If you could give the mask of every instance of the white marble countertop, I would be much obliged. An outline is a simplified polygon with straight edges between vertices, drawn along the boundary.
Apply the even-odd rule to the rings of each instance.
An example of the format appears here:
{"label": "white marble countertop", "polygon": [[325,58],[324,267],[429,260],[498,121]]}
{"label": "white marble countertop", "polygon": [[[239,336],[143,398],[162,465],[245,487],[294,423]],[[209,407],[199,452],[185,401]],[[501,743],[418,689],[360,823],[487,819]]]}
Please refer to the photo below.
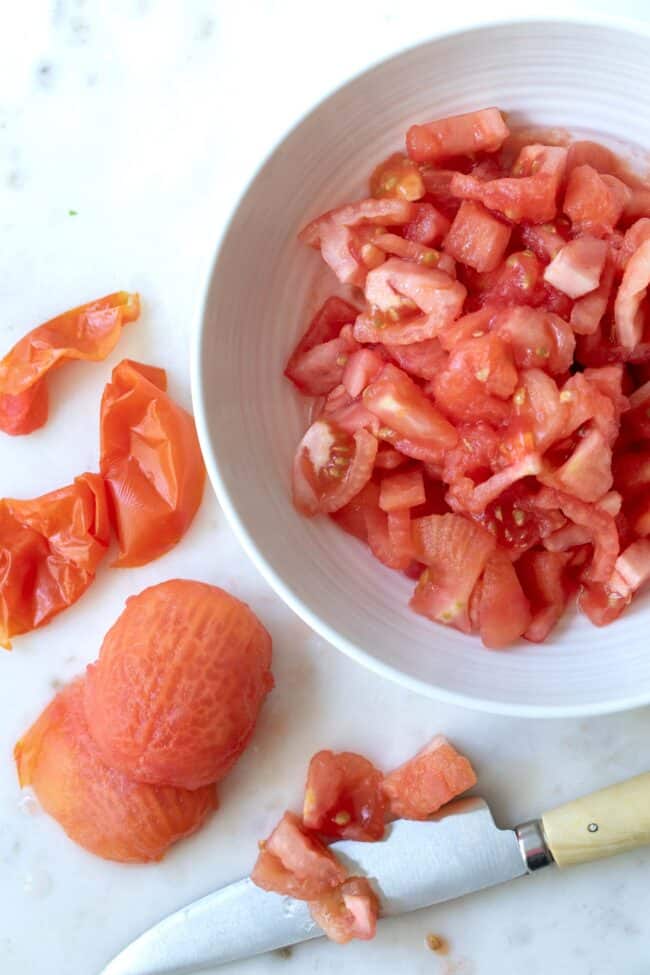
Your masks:
{"label": "white marble countertop", "polygon": [[[362,670],[320,640],[282,605],[242,554],[211,493],[185,541],[163,559],[141,570],[101,570],[93,588],[75,608],[0,657],[0,970],[3,975],[95,975],[125,943],[168,912],[249,871],[256,845],[285,806],[298,802],[306,761],[320,747],[357,749],[389,767],[441,730],[467,750],[478,768],[481,787],[502,826],[529,818],[550,805],[649,768],[650,710],[589,720],[546,722],[491,717],[421,699]],[[123,287],[143,293],[143,320],[129,327],[110,362],[68,368],[52,382],[52,417],[46,429],[25,440],[0,439],[0,496],[36,496],[97,465],[97,407],[110,366],[127,355],[167,367],[174,395],[189,404],[187,339],[217,232],[239,189],[278,136],[326,90],[381,56],[449,26],[485,17],[481,4],[469,2],[456,12],[444,12],[432,0],[309,3],[134,0],[29,0],[6,8],[0,38],[0,343],[2,350],[33,325],[74,304]],[[22,805],[10,756],[13,743],[59,686],[95,657],[103,634],[129,594],[176,574],[221,584],[251,603],[274,634],[276,684],[251,747],[221,791],[222,808],[200,835],[176,847],[160,866],[128,867],[102,862],[74,846],[51,819]],[[431,973],[435,975],[598,975],[647,973],[650,962],[650,854],[645,851],[559,875],[555,871],[383,925],[375,942],[341,948],[322,942],[228,967],[234,975],[321,973]],[[424,946],[428,931],[445,936],[452,950],[443,958]],[[521,3],[501,4],[494,16],[520,11]],[[621,2],[617,12],[633,16],[642,5]],[[554,5],[564,13],[581,9],[569,2]]]}

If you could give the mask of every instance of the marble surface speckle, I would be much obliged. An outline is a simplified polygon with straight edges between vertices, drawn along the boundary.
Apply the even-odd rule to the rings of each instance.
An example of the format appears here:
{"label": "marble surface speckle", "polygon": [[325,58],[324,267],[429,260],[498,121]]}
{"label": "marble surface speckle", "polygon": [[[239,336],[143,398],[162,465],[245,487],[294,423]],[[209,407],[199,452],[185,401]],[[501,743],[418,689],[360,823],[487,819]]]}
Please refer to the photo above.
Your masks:
{"label": "marble surface speckle", "polygon": [[[366,672],[327,646],[282,605],[241,552],[210,493],[190,533],[170,555],[140,570],[101,569],[95,585],[78,605],[43,631],[16,641],[15,651],[0,657],[0,970],[3,975],[95,975],[124,944],[167,913],[250,870],[256,843],[285,807],[298,804],[306,760],[320,747],[356,749],[390,767],[441,729],[475,758],[482,790],[502,826],[529,818],[549,806],[649,768],[650,710],[587,720],[544,722],[491,717],[421,699]],[[485,18],[483,6],[469,0],[461,9],[444,11],[430,0],[309,3],[254,0],[239,5],[215,0],[30,0],[5,11],[0,39],[0,340],[3,350],[33,325],[74,304],[121,287],[142,291],[145,311],[107,363],[69,367],[51,381],[52,417],[46,429],[25,440],[0,439],[0,496],[35,496],[97,465],[97,406],[111,366],[125,355],[166,366],[173,394],[189,405],[188,339],[218,231],[249,175],[282,132],[323,93],[375,59],[448,27]],[[176,574],[221,584],[251,603],[274,634],[277,689],[269,700],[251,747],[221,790],[221,808],[207,828],[153,867],[129,867],[101,862],[74,846],[17,786],[11,759],[12,744],[56,690],[95,657],[103,634],[131,593]],[[228,975],[407,972],[411,975],[611,975],[646,975],[650,961],[650,855],[646,850],[560,874],[553,871],[402,919],[385,921],[375,942],[339,948],[321,941],[227,967]],[[432,952],[425,943],[430,932],[448,941],[449,953]],[[544,12],[579,13],[585,5],[546,3]],[[496,3],[494,17],[521,12],[521,3]],[[642,16],[642,3],[619,2],[619,14]],[[588,6],[606,13],[608,2]]]}

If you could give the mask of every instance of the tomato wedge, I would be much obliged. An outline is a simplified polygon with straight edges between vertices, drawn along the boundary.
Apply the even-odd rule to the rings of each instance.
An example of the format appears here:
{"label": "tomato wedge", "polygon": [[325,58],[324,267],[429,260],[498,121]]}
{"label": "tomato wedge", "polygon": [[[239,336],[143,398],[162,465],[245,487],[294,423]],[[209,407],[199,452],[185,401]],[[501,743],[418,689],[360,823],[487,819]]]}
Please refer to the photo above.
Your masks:
{"label": "tomato wedge", "polygon": [[293,498],[296,508],[302,513],[309,516],[335,512],[347,505],[364,487],[371,477],[378,446],[377,439],[365,429],[358,429],[351,435],[330,420],[322,419],[312,424],[299,444],[294,461],[293,472]]}
{"label": "tomato wedge", "polygon": [[0,362],[0,429],[12,435],[27,434],[44,425],[48,417],[47,374],[68,360],[79,359],[94,361],[105,359],[116,345],[124,325],[137,319],[140,312],[139,295],[126,292],[118,292],[68,311],[32,330],[20,340]]}
{"label": "tomato wedge", "polygon": [[96,474],[83,474],[71,485],[32,500],[3,499],[0,503],[0,646],[10,649],[12,637],[45,625],[56,615],[78,600],[94,580],[96,570],[107,549],[110,533],[106,495],[103,480]]}
{"label": "tomato wedge", "polygon": [[363,396],[364,404],[369,411],[378,417],[381,422],[401,436],[434,448],[446,448],[453,447],[457,441],[458,436],[454,428],[441,414],[417,385],[400,369],[389,363],[383,369],[378,378],[365,389]]}
{"label": "tomato wedge", "polygon": [[113,524],[121,551],[115,565],[121,567],[142,565],[162,555],[173,547],[188,529],[201,502],[205,480],[205,469],[192,417],[166,394],[166,374],[163,370],[124,359],[113,371],[111,382],[105,387],[101,407],[101,434],[100,467],[107,486]]}

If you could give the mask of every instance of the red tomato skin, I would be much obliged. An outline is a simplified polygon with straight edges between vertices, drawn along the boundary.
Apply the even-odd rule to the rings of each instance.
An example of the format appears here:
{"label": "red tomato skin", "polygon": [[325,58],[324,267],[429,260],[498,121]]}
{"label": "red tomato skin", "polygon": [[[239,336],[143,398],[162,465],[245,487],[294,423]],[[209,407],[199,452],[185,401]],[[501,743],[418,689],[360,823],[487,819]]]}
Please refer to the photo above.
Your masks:
{"label": "red tomato skin", "polygon": [[138,319],[140,312],[139,294],[118,292],[66,312],[32,330],[20,340],[0,362],[0,429],[12,435],[28,434],[45,424],[48,415],[47,374],[69,360],[99,361],[106,358],[116,345],[124,325]]}
{"label": "red tomato skin", "polygon": [[97,567],[106,552],[109,539],[106,495],[103,481],[98,475],[84,474],[71,485],[32,500],[4,499],[0,501],[0,563],[5,566],[0,579],[0,646],[10,649],[12,637],[45,625],[56,615],[78,600],[94,580]]}
{"label": "red tomato skin", "polygon": [[113,523],[120,550],[115,566],[126,567],[143,565],[169,551],[187,531],[201,503],[206,474],[193,418],[167,395],[165,372],[124,359],[115,369],[102,397],[100,427],[100,467],[110,499]]}

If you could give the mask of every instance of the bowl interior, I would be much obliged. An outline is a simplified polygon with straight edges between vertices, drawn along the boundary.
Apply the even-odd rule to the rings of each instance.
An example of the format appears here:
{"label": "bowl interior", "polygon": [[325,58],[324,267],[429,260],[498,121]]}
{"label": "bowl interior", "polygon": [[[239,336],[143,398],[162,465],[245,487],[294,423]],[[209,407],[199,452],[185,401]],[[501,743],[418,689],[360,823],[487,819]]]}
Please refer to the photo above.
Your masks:
{"label": "bowl interior", "polygon": [[649,38],[604,26],[557,22],[492,25],[434,40],[382,63],[345,85],[312,111],[287,137],[262,167],[239,205],[223,239],[209,286],[194,353],[195,409],[211,479],[241,539],[275,589],[321,635],[362,662],[421,691],[490,710],[521,714],[556,715],[621,709],[650,701],[650,664],[645,627],[650,625],[650,601],[640,599],[620,621],[601,631],[574,614],[541,646],[526,644],[500,654],[483,649],[479,641],[415,616],[407,606],[413,583],[379,565],[362,545],[342,532],[326,518],[307,520],[296,514],[290,502],[290,469],[294,450],[307,424],[308,405],[282,376],[284,362],[313,311],[336,284],[315,253],[296,243],[296,233],[307,219],[338,204],[367,194],[365,180],[371,167],[401,145],[408,124],[496,103],[516,122],[596,132],[617,140],[650,146]]}

